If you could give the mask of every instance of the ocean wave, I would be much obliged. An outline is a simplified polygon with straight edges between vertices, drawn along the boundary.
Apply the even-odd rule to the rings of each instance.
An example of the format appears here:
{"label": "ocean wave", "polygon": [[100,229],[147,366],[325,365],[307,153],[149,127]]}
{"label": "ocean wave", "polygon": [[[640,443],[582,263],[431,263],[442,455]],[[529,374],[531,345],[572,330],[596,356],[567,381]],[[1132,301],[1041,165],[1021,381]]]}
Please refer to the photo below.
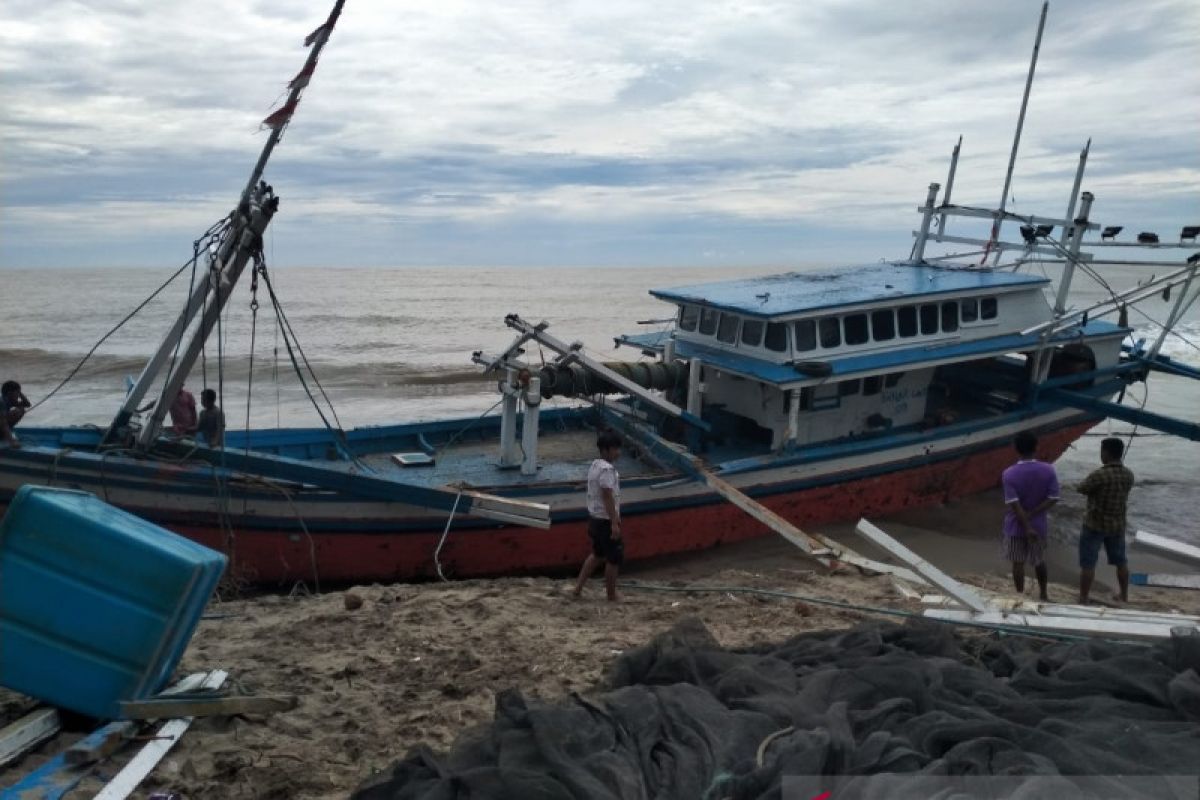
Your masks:
{"label": "ocean wave", "polygon": [[[478,368],[449,365],[421,365],[399,362],[311,359],[312,368],[322,383],[337,385],[382,386],[415,386],[456,385],[487,382],[495,379],[484,376]],[[85,353],[53,351],[31,348],[0,349],[0,366],[6,379],[15,378],[31,389],[38,384],[61,380],[79,363]],[[126,375],[138,375],[150,357],[96,353],[92,355],[77,376],[77,380],[113,383],[123,380]],[[281,374],[291,375],[295,371],[281,349],[280,361],[259,355],[254,361],[255,381],[272,378],[277,368]],[[245,355],[225,357],[223,368],[226,376],[235,379],[249,375],[250,359]],[[215,360],[209,357],[208,372],[211,381],[217,370]],[[193,372],[197,374],[201,368],[198,363]]]}
{"label": "ocean wave", "polygon": [[[1200,321],[1187,321],[1175,326],[1172,332],[1165,338],[1160,352],[1164,355],[1191,365],[1200,364]],[[1148,348],[1153,343],[1163,330],[1159,325],[1144,325],[1136,328],[1133,335],[1134,340],[1144,339]]]}

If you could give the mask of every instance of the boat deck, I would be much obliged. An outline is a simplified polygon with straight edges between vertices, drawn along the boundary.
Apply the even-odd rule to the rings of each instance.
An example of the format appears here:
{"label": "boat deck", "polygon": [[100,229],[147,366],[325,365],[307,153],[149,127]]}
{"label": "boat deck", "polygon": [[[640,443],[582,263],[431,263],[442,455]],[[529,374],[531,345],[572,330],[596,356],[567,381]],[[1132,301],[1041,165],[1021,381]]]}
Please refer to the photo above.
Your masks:
{"label": "boat deck", "polygon": [[[537,487],[559,484],[583,484],[586,480],[589,466],[597,456],[594,431],[576,429],[567,431],[545,430],[540,433],[538,446],[539,468],[535,476],[524,476],[518,467],[500,469],[498,441],[494,439],[453,444],[434,453],[434,464],[401,467],[392,460],[392,453],[379,453],[362,456],[359,460],[386,476],[425,486],[436,487],[464,483],[473,487],[512,487],[522,485]],[[665,474],[662,469],[651,463],[635,458],[625,450],[616,465],[624,480]],[[355,465],[346,462],[345,469],[353,469]]]}

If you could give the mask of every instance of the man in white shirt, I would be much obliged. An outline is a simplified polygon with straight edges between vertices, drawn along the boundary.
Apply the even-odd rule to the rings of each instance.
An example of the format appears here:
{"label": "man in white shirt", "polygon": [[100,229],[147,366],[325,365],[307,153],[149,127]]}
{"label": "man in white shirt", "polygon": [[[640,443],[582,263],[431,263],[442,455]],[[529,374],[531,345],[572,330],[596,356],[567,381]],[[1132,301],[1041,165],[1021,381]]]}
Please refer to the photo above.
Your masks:
{"label": "man in white shirt", "polygon": [[611,603],[619,600],[616,588],[617,575],[624,556],[624,543],[622,537],[619,500],[619,475],[614,464],[620,454],[621,441],[616,433],[606,430],[598,434],[597,445],[601,457],[594,460],[589,469],[587,484],[588,534],[592,545],[592,551],[583,564],[573,593],[575,597],[581,596],[584,587],[601,561],[605,562],[605,581],[607,598]]}

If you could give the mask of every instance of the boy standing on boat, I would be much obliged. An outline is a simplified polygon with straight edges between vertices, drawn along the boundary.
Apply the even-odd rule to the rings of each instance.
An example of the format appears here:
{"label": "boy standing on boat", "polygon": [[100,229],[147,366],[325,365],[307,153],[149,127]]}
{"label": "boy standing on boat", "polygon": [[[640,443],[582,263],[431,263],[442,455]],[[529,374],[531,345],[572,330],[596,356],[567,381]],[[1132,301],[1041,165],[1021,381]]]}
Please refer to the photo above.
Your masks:
{"label": "boy standing on boat", "polygon": [[1127,499],[1134,482],[1134,475],[1122,462],[1125,446],[1119,438],[1107,438],[1101,441],[1100,454],[1102,466],[1094,471],[1078,486],[1078,490],[1087,496],[1087,506],[1079,543],[1079,558],[1081,570],[1079,603],[1087,604],[1101,545],[1105,550],[1108,563],[1116,568],[1119,586],[1119,599],[1123,602],[1128,600],[1129,573],[1126,553]]}
{"label": "boy standing on boat", "polygon": [[201,394],[201,401],[202,409],[199,416],[196,428],[197,434],[202,435],[210,448],[220,448],[223,444],[223,437],[225,429],[225,420],[223,412],[216,402],[217,396],[215,390],[206,387]]}
{"label": "boy standing on boat", "polygon": [[617,575],[624,556],[619,500],[619,475],[614,464],[620,454],[621,440],[614,432],[605,430],[598,435],[597,446],[601,457],[594,460],[589,468],[587,484],[588,533],[593,550],[583,564],[573,593],[575,597],[581,596],[584,586],[602,560],[606,564],[604,573],[607,598],[612,603],[619,599],[616,588]]}
{"label": "boy standing on boat", "polygon": [[1021,432],[1015,437],[1014,445],[1020,460],[1003,472],[1002,480],[1006,510],[1003,526],[1005,559],[1011,562],[1014,585],[1018,593],[1024,593],[1026,562],[1033,565],[1039,587],[1039,596],[1042,601],[1048,600],[1048,574],[1044,558],[1047,539],[1047,512],[1059,499],[1060,488],[1054,466],[1036,460],[1037,437],[1029,432]]}

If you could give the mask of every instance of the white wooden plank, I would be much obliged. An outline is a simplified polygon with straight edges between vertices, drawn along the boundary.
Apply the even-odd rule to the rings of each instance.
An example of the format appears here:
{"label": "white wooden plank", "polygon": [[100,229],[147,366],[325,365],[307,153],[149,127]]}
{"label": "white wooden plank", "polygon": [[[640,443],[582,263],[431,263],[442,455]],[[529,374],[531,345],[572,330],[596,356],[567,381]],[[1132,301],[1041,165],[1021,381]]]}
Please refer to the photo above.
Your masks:
{"label": "white wooden plank", "polygon": [[890,575],[897,579],[917,584],[928,584],[927,580],[908,568],[889,564],[865,557],[849,547],[828,538],[821,534],[812,533],[811,537],[830,550],[835,560],[876,573]]}
{"label": "white wooden plank", "polygon": [[1135,544],[1194,562],[1200,563],[1200,547],[1159,535],[1139,530],[1134,535],[1133,540]]}
{"label": "white wooden plank", "polygon": [[986,602],[976,590],[955,580],[871,523],[864,519],[860,519],[856,531],[890,554],[904,562],[929,582],[966,607],[981,612],[988,610]]}
{"label": "white wooden plank", "polygon": [[[167,721],[158,731],[155,739],[147,743],[121,771],[95,796],[94,800],[125,800],[150,773],[166,754],[184,734],[194,719],[189,717]],[[229,674],[224,670],[216,670],[203,680],[198,689],[218,690],[224,683]]]}
{"label": "white wooden plank", "polygon": [[893,575],[891,579],[892,584],[899,594],[906,599],[913,600],[921,600],[922,596],[919,592],[915,590],[909,582],[897,576]]}
{"label": "white wooden plank", "polygon": [[[1174,622],[1178,624],[1200,624],[1200,616],[1162,612],[1157,612],[1128,608],[1121,608],[1093,605],[1088,606],[1045,603],[1031,603],[1034,613],[1052,616],[1079,616],[1091,618],[1154,622]],[[1001,604],[994,604],[995,610],[1029,610],[1025,607],[1013,608],[1006,608]]]}
{"label": "white wooden plank", "polygon": [[1197,626],[1183,623],[1150,623],[1113,619],[1089,619],[1073,617],[1012,613],[994,611],[975,613],[966,610],[934,608],[923,611],[924,616],[934,619],[953,622],[962,622],[1008,628],[1028,628],[1036,631],[1132,640],[1153,640],[1171,637],[1173,628],[1187,628],[1200,630]]}
{"label": "white wooden plank", "polygon": [[1129,580],[1133,585],[1168,588],[1174,588],[1200,590],[1200,574],[1175,574],[1153,573],[1132,573]]}
{"label": "white wooden plank", "polygon": [[52,708],[38,708],[0,730],[0,767],[13,761],[42,742],[56,734],[60,726],[60,720],[57,710]]}

